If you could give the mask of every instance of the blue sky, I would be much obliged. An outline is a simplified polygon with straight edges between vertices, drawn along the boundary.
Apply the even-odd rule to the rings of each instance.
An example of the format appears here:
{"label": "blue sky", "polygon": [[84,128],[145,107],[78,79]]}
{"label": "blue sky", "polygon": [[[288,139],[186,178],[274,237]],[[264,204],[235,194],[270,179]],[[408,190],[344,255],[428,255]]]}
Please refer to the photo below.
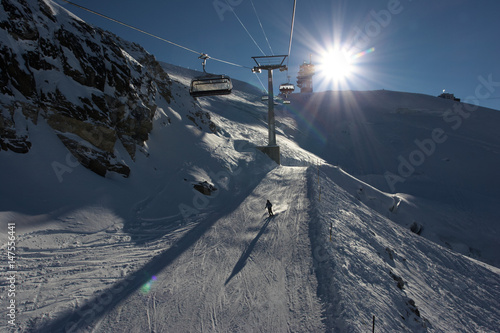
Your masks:
{"label": "blue sky", "polygon": [[[369,0],[348,1],[322,0],[313,1],[297,0],[294,36],[289,64],[289,74],[294,84],[300,64],[312,57],[312,62],[319,67],[314,79],[314,91],[333,90],[370,90],[383,89],[437,95],[445,90],[467,101],[500,110],[500,2],[495,0],[472,1],[468,0]],[[271,51],[260,27],[255,8],[274,54],[287,54],[293,1],[289,0],[161,0],[105,0],[74,0],[74,2],[199,52],[248,67],[255,66],[251,56],[270,55]],[[159,60],[189,68],[202,69],[197,55],[114,23],[59,1],[65,7],[86,21],[110,31],[128,40],[139,43]],[[319,68],[328,53],[335,49],[341,50],[350,59],[349,72],[340,77]],[[220,73],[261,86],[256,76],[250,70],[208,60],[207,72]],[[287,81],[286,74],[275,71],[275,85]],[[258,45],[254,43],[228,6],[231,6]],[[266,83],[266,73],[261,73],[259,78]]]}

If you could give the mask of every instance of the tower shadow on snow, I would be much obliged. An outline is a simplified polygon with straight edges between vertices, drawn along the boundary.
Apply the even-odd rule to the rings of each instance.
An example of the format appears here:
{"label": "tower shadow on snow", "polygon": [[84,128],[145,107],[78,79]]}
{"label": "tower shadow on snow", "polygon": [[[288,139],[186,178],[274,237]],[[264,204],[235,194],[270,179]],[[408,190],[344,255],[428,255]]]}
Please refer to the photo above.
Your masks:
{"label": "tower shadow on snow", "polygon": [[259,239],[265,231],[266,229],[273,217],[271,216],[267,218],[264,224],[257,235],[247,247],[236,264],[231,273],[231,274],[225,282],[225,285],[227,285],[233,277],[237,275],[244,267],[246,264],[248,258],[252,252],[255,246]]}
{"label": "tower shadow on snow", "polygon": [[171,264],[197,241],[219,220],[220,216],[210,220],[201,222],[177,241],[174,245],[155,257],[139,269],[128,276],[123,280],[106,289],[74,309],[68,311],[52,321],[37,329],[36,333],[75,332],[87,331],[87,328],[92,325],[124,300],[133,294],[149,281],[153,275],[157,274]]}
{"label": "tower shadow on snow", "polygon": [[[247,198],[274,167],[275,163],[268,160],[270,166],[267,171],[257,174],[249,182],[237,183],[243,190],[234,199],[232,205],[208,216],[185,234],[167,249],[150,260],[141,267],[118,282],[106,288],[89,299],[78,304],[72,309],[64,311],[54,319],[36,325],[36,333],[77,332],[86,331],[123,301],[130,297],[144,285],[150,281],[151,277],[159,273],[169,266],[202,237],[216,223],[224,216],[229,214]],[[248,247],[238,262],[231,276],[226,283],[241,270],[257,241],[265,230],[272,217],[269,217],[257,236]],[[246,165],[245,168],[251,169],[258,164],[262,170],[262,158],[268,158],[258,155],[254,165]],[[162,236],[161,232],[157,230],[158,236]],[[138,244],[144,240],[138,240]]]}
{"label": "tower shadow on snow", "polygon": [[[174,244],[160,254],[156,256],[140,268],[126,277],[123,281],[118,282],[102,291],[97,295],[77,306],[74,309],[65,311],[55,319],[45,323],[36,329],[36,333],[77,332],[85,331],[124,300],[131,296],[150,280],[152,276],[159,273],[169,266],[195,243],[220,219],[225,215],[230,213],[230,209],[198,223],[194,228],[189,231]],[[258,239],[265,230],[271,219],[270,216],[266,221],[260,232],[247,249],[238,263],[243,262],[236,265],[242,267],[234,270],[235,274],[241,269]],[[252,186],[240,199],[246,198],[253,190],[255,186]]]}

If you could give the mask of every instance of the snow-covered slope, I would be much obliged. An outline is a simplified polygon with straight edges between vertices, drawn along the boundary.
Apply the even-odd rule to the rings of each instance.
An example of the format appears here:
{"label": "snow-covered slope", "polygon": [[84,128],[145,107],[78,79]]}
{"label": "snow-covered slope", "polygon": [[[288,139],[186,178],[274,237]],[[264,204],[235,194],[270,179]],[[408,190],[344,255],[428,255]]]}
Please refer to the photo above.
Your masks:
{"label": "snow-covered slope", "polygon": [[[407,229],[400,227],[360,202],[358,198],[349,194],[331,179],[339,178],[337,174],[342,172],[335,167],[325,166],[318,170],[309,169],[310,196],[316,198],[313,203],[310,226],[310,237],[312,242],[320,295],[326,306],[326,322],[333,332],[367,332],[372,326],[372,320],[375,315],[376,331],[387,332],[494,332],[498,331],[499,315],[500,269],[460,255],[416,235]],[[321,186],[321,200],[318,185],[318,179]]]}
{"label": "snow-covered slope", "polygon": [[[297,129],[288,131],[300,145],[354,177],[340,175],[335,181],[339,181],[366,204],[404,226],[418,225],[420,235],[444,246],[499,267],[500,237],[497,204],[500,200],[500,178],[496,175],[500,160],[500,138],[496,124],[500,123],[500,112],[425,95],[387,91],[370,91],[366,92],[325,92],[308,95],[294,94],[288,111],[297,122]],[[391,209],[396,205],[400,208],[397,212]]]}
{"label": "snow-covered slope", "polygon": [[[75,166],[59,182],[51,166],[51,161],[72,161],[49,127],[41,123],[34,127],[33,147],[29,154],[1,153],[2,183],[9,185],[9,200],[2,202],[1,224],[16,223],[18,269],[16,298],[18,309],[17,324],[20,331],[86,331],[105,332],[123,330],[133,332],[152,331],[343,331],[363,332],[369,330],[374,314],[377,328],[384,331],[475,332],[494,332],[499,319],[498,305],[500,270],[447,250],[401,227],[364,204],[355,194],[358,181],[337,168],[323,164],[318,175],[317,168],[278,167],[252,148],[252,138],[265,137],[265,107],[258,102],[259,96],[250,89],[226,97],[205,99],[207,108],[222,104],[230,105],[219,113],[210,114],[223,133],[213,134],[203,133],[182,120],[175,109],[193,102],[182,85],[178,84],[173,74],[173,90],[179,101],[167,111],[172,122],[165,126],[165,115],[157,115],[148,145],[150,155],[130,162],[131,178],[105,179],[80,166]],[[278,138],[288,159],[296,164],[317,160],[281,134]],[[206,180],[219,189],[208,197],[192,190],[192,183]],[[265,199],[273,201],[277,217],[268,221],[264,214]],[[391,198],[376,191],[380,206]],[[246,103],[238,94],[254,95]],[[8,299],[3,284],[2,303]],[[333,234],[329,242],[329,227],[332,222]],[[366,195],[375,196],[366,185]]]}
{"label": "snow-covered slope", "polygon": [[[378,182],[387,165],[375,162],[395,157],[368,147],[368,140],[340,141],[344,146],[358,149],[351,160],[328,140],[333,150],[321,150],[316,141],[307,139],[312,128],[321,140],[320,118],[306,118],[335,103],[334,93],[292,97],[290,108],[277,107],[278,142],[281,147],[283,166],[277,166],[254,148],[267,143],[266,107],[260,100],[261,90],[235,80],[233,95],[194,100],[188,93],[188,85],[195,72],[166,64],[161,64],[170,79],[171,102],[159,101],[152,119],[152,129],[141,151],[133,160],[119,139],[113,148],[114,155],[131,169],[129,179],[110,173],[106,179],[84,167],[71,155],[44,117],[26,123],[32,148],[24,154],[0,150],[0,246],[7,255],[8,223],[15,225],[15,296],[7,291],[13,287],[5,278],[0,283],[0,299],[3,310],[14,299],[16,308],[14,325],[3,319],[0,329],[22,332],[225,332],[229,331],[306,332],[369,332],[375,315],[376,331],[397,332],[496,332],[500,321],[500,269],[457,253],[461,243],[465,254],[470,246],[482,250],[481,259],[494,259],[498,245],[491,203],[483,199],[485,222],[476,230],[462,228],[470,223],[461,210],[446,201],[448,197],[426,195],[425,188],[443,173],[426,164],[427,177],[407,177],[408,188],[397,187],[396,195]],[[427,105],[420,122],[409,119],[399,122],[391,112],[373,110],[373,115],[387,114],[373,138],[393,135],[399,147],[412,151],[417,128],[435,128],[435,123],[425,121],[443,102],[429,97],[383,92],[376,105],[403,105],[397,117]],[[459,143],[451,140],[438,148],[452,163],[463,142],[474,143],[490,151],[476,155],[486,162],[496,163],[496,137],[484,134],[496,116],[477,111],[478,122],[472,122]],[[363,122],[343,109],[348,121],[343,127],[359,128]],[[194,190],[193,185],[205,183],[217,188],[208,196]],[[276,216],[268,220],[263,207],[267,199],[273,201]],[[347,169],[360,161],[361,151],[376,157],[362,159],[365,172]],[[462,177],[468,195],[475,191],[474,177]],[[413,219],[425,227],[420,236],[409,230]],[[479,169],[482,179],[497,180],[490,169]],[[377,92],[360,92],[355,96],[359,104]],[[440,237],[449,237],[456,241],[451,252]],[[2,276],[12,275],[13,269],[2,265]],[[311,103],[317,98],[324,100],[331,98],[329,104]],[[410,140],[402,140],[405,129],[412,134]],[[456,221],[451,226],[438,213]],[[333,158],[343,156],[338,169]],[[494,188],[483,196],[495,198]],[[212,122],[215,126],[199,123],[199,119]],[[198,124],[191,120],[199,111]],[[328,127],[337,131],[339,122]]]}

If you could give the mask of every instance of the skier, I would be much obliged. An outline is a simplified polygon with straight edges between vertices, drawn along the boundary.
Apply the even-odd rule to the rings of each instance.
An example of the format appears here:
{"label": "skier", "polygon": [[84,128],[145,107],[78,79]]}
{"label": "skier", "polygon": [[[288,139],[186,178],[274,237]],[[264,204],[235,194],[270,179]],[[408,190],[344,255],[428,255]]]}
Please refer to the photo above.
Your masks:
{"label": "skier", "polygon": [[272,211],[272,205],[270,201],[268,200],[267,199],[266,207],[268,210],[269,216],[274,216],[274,213]]}

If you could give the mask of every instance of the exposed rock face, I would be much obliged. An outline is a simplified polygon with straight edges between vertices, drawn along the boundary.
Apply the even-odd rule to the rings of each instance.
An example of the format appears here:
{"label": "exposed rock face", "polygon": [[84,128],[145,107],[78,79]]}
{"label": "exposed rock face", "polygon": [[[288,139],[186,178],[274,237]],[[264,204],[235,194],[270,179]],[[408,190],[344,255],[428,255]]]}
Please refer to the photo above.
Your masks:
{"label": "exposed rock face", "polygon": [[[50,0],[0,0],[0,149],[26,154],[30,148],[29,123],[36,124],[40,116],[45,119],[72,154],[85,166],[104,176],[108,170],[128,176],[130,171],[123,161],[119,161],[114,154],[115,144],[118,139],[134,160],[137,147],[143,146],[153,127],[153,120],[159,100],[171,101],[171,81],[155,58],[138,45],[123,40],[113,34],[91,26],[77,18]],[[206,111],[201,114],[192,113],[186,117],[196,123],[207,123],[210,130],[215,131],[215,127]]]}
{"label": "exposed rock face", "polygon": [[209,196],[214,192],[217,191],[217,188],[213,185],[207,182],[208,181],[202,181],[204,182],[200,182],[193,185],[193,188],[203,194]]}

